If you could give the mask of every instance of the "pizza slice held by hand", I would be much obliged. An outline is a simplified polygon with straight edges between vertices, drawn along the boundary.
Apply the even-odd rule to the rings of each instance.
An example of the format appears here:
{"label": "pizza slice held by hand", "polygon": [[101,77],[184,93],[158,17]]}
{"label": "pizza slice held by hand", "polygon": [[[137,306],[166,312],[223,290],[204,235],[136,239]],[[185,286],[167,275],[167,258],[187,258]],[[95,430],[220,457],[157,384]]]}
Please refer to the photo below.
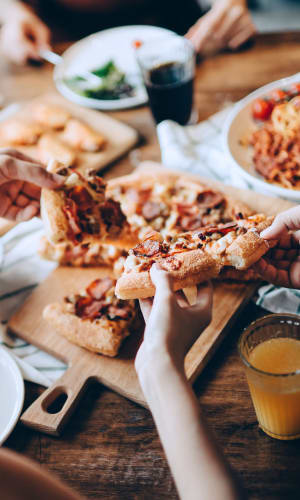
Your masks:
{"label": "pizza slice held by hand", "polygon": [[47,239],[53,244],[64,242],[71,242],[75,244],[97,238],[101,242],[112,243],[118,239],[118,244],[125,248],[129,248],[138,241],[131,232],[125,216],[122,211],[119,202],[105,197],[106,184],[101,177],[91,174],[85,177],[71,168],[59,168],[56,161],[50,169],[65,177],[64,185],[56,190],[43,189],[41,195],[41,215],[45,226]]}
{"label": "pizza slice held by hand", "polygon": [[269,250],[269,244],[260,237],[259,233],[273,222],[273,217],[267,217],[261,214],[223,224],[207,226],[196,232],[189,232],[164,238],[158,233],[152,232],[138,245],[130,250],[124,266],[124,272],[117,282],[116,289],[117,296],[123,299],[134,298],[144,298],[154,296],[155,288],[151,281],[150,272],[151,264],[158,263],[161,268],[169,272],[173,278],[173,291],[196,285],[208,279],[217,278],[223,268],[231,268],[242,271],[247,269]]}
{"label": "pizza slice held by hand", "polygon": [[43,312],[43,316],[55,329],[60,334],[72,342],[91,351],[113,357],[117,355],[123,341],[130,333],[136,319],[137,313],[137,307],[134,301],[125,301],[118,299],[115,295],[115,281],[108,277],[101,279],[97,279],[90,283],[84,292],[65,297],[63,303],[55,303],[47,305]]}

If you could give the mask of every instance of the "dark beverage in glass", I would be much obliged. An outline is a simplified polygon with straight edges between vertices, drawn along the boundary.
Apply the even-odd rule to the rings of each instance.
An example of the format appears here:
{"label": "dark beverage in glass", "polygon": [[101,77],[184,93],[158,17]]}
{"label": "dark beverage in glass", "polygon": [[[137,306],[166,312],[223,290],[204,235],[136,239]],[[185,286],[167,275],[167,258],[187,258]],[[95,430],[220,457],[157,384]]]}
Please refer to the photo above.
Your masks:
{"label": "dark beverage in glass", "polygon": [[148,94],[150,107],[155,120],[158,123],[166,119],[171,119],[182,125],[188,124],[191,116],[193,104],[193,87],[195,60],[193,48],[189,42],[183,38],[174,35],[165,40],[149,42],[145,43],[137,52],[138,60]]}

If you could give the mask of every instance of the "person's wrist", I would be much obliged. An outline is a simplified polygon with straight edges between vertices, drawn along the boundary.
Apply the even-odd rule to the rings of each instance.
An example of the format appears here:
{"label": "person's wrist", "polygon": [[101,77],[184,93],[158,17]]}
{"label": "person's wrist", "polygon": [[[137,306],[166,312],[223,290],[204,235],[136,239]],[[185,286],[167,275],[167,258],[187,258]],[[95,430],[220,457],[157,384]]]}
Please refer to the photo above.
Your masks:
{"label": "person's wrist", "polygon": [[177,361],[167,348],[166,346],[161,346],[159,347],[154,347],[149,350],[145,349],[141,358],[137,364],[136,362],[136,369],[138,377],[142,386],[146,385],[150,382],[157,380],[162,380],[165,373],[169,373],[171,371],[176,371],[184,375],[184,364]]}

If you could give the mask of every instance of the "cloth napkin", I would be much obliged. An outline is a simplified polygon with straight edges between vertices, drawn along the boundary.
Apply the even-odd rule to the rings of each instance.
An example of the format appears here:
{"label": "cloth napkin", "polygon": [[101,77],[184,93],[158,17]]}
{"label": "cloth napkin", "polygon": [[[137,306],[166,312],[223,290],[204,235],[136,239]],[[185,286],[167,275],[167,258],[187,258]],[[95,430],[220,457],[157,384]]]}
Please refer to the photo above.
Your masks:
{"label": "cloth napkin", "polygon": [[13,336],[7,332],[6,324],[10,317],[22,304],[38,283],[45,279],[48,274],[55,268],[56,264],[41,259],[37,254],[38,243],[43,233],[43,226],[40,219],[36,218],[30,221],[18,224],[0,239],[0,345],[11,354],[17,363],[25,380],[35,382],[46,387],[62,375],[66,368],[65,364],[23,340]]}
{"label": "cloth napkin", "polygon": [[[167,168],[184,172],[195,173],[207,178],[216,179],[239,188],[254,189],[252,185],[233,171],[229,161],[223,151],[222,144],[222,127],[232,106],[229,106],[200,123],[195,125],[182,126],[170,120],[163,121],[157,127],[157,134],[161,150],[162,162]],[[300,291],[288,289],[267,284],[259,289],[256,304],[273,313],[291,313],[300,314]]]}

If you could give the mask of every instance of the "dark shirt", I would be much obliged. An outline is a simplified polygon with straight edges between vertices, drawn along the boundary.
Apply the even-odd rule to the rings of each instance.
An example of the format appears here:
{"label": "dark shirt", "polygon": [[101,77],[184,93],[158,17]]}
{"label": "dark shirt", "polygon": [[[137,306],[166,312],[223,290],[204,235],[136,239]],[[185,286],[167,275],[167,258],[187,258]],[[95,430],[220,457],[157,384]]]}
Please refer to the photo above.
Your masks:
{"label": "dark shirt", "polygon": [[185,34],[191,25],[195,23],[202,13],[200,7],[195,0],[150,0],[136,1],[132,0],[128,2],[124,1],[112,8],[106,8],[101,12],[97,5],[94,9],[90,1],[87,10],[86,10],[75,5],[73,9],[71,0],[66,2],[57,0],[27,0],[27,2],[34,6],[37,13],[57,36],[58,40],[74,40],[100,30],[118,26],[141,24],[149,24],[164,27],[172,30],[180,34]]}

